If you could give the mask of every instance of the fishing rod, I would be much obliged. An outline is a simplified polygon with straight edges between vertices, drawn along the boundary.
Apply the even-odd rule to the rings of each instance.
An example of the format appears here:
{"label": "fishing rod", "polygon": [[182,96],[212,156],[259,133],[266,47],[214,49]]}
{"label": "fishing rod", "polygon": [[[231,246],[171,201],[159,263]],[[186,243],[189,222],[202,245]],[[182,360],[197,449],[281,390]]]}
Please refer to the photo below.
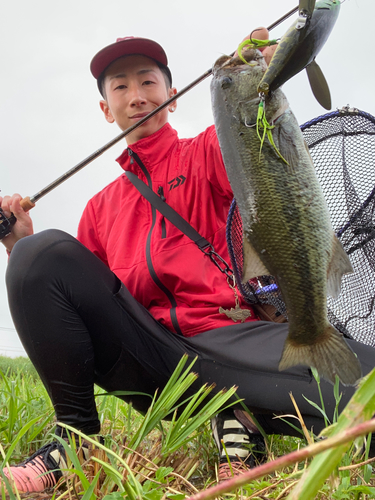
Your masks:
{"label": "fishing rod", "polygon": [[[112,140],[83,160],[44,188],[32,196],[23,198],[20,203],[24,211],[28,211],[35,206],[36,202],[76,173],[100,156],[106,151],[116,144],[158,113],[189,91],[212,74],[212,67],[188,85],[167,100],[133,125],[124,131]],[[4,211],[0,207],[0,240],[11,233],[11,228],[17,220],[13,213],[9,218],[5,217]],[[283,16],[268,27],[267,30],[271,31],[299,10],[299,5],[288,12]],[[234,51],[229,57],[233,57]]]}

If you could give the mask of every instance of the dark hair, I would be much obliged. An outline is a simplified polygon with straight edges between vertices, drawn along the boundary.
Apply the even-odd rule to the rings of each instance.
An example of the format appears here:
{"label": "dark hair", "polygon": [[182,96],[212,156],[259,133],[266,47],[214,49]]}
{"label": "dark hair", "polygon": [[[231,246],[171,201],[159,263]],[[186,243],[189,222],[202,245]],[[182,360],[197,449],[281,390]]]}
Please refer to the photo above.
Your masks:
{"label": "dark hair", "polygon": [[[169,68],[161,63],[155,60],[156,59],[149,58],[151,59],[155,62],[161,71],[162,72],[168,91],[172,86],[172,76]],[[103,98],[106,99],[104,84],[106,68],[97,79],[97,83],[99,91]]]}
{"label": "dark hair", "polygon": [[168,89],[172,87],[172,76],[169,68],[161,63],[155,60],[156,63],[163,74],[166,84]]}

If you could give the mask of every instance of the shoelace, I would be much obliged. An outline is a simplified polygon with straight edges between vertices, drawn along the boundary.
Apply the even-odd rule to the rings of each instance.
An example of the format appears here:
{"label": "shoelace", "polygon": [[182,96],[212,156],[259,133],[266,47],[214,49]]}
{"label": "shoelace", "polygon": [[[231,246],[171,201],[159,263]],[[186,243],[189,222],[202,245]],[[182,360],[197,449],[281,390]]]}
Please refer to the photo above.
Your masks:
{"label": "shoelace", "polygon": [[[222,481],[231,478],[231,477],[240,475],[247,471],[249,469],[243,463],[238,461],[235,461],[230,463],[226,462],[220,464],[218,473],[219,481]],[[232,473],[233,470],[233,475]]]}

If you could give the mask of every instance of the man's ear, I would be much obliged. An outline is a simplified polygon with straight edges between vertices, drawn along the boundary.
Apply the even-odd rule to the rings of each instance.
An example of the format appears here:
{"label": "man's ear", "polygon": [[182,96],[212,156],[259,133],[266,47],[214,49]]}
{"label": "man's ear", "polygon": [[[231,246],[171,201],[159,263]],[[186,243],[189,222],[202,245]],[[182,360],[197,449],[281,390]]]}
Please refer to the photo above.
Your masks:
{"label": "man's ear", "polygon": [[[177,94],[177,90],[175,87],[171,87],[168,92],[168,99],[176,94]],[[177,101],[174,101],[170,106],[169,108],[168,108],[170,112],[174,112],[176,110],[177,106]]]}
{"label": "man's ear", "polygon": [[114,123],[115,120],[114,119],[112,115],[109,107],[106,101],[105,100],[101,100],[99,104],[100,104],[100,107],[104,114],[106,121],[110,123]]}

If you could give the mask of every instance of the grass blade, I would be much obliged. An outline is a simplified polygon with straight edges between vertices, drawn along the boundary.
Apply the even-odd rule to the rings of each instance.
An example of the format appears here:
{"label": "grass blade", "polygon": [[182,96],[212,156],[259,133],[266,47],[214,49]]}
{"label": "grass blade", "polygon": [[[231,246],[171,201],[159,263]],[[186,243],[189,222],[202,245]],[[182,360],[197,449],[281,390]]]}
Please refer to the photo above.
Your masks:
{"label": "grass blade", "polygon": [[[228,480],[190,497],[185,500],[212,500],[226,493],[232,492],[254,480],[282,469],[287,466],[304,461],[305,459],[319,454],[324,455],[324,451],[348,445],[349,446],[352,441],[358,437],[375,430],[375,420],[369,420],[327,439],[298,450],[272,461],[249,470],[238,476]],[[315,497],[305,496],[300,496],[299,499],[308,500]]]}
{"label": "grass blade", "polygon": [[[306,500],[314,498],[324,482],[336,468],[345,452],[350,447],[350,442],[324,452],[313,460],[308,469],[306,474],[302,477],[297,486],[288,497],[288,500]],[[372,417],[375,412],[375,368],[370,374],[363,379],[358,389],[351,399],[348,404],[339,417],[337,422],[332,431],[332,437]]]}
{"label": "grass blade", "polygon": [[16,437],[13,441],[6,454],[3,458],[4,459],[4,463],[8,462],[15,448],[20,440],[23,436],[29,429],[31,427],[39,420],[41,420],[39,416],[33,419],[23,426]]}
{"label": "grass blade", "polygon": [[96,496],[94,494],[94,490],[96,485],[100,477],[101,469],[96,475],[93,480],[89,487],[85,492],[81,499],[82,500],[96,500]]}

